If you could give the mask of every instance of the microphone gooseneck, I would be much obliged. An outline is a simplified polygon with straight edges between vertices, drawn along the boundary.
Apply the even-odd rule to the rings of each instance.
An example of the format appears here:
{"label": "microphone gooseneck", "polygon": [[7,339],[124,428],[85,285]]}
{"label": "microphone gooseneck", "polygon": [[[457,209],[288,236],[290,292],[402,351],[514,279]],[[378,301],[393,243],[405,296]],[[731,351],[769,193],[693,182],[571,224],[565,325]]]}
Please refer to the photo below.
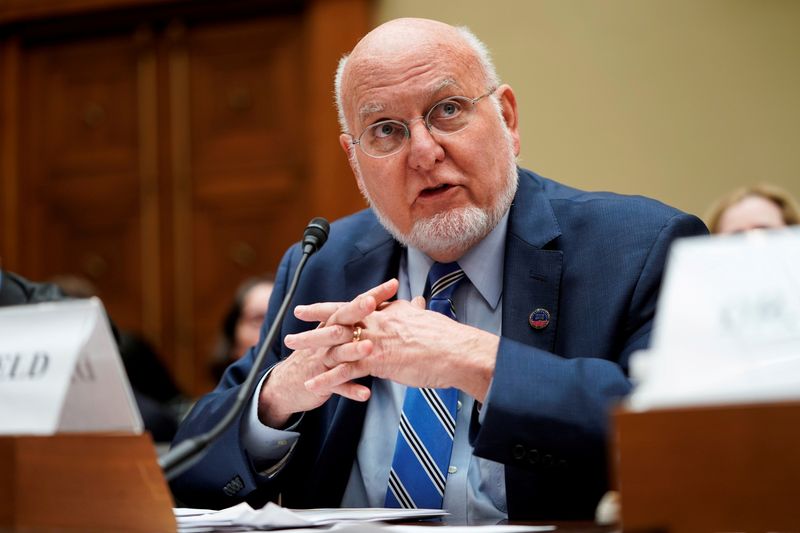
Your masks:
{"label": "microphone gooseneck", "polygon": [[245,380],[240,387],[234,403],[222,419],[209,431],[182,441],[158,460],[166,479],[172,480],[198,460],[206,448],[227,429],[230,424],[239,416],[248,399],[252,397],[257,382],[256,380],[269,348],[273,343],[282,323],[287,310],[296,290],[301,273],[309,257],[323,246],[328,238],[330,226],[327,220],[318,217],[312,219],[305,229],[301,245],[303,252],[292,279],[263,343],[262,343]]}

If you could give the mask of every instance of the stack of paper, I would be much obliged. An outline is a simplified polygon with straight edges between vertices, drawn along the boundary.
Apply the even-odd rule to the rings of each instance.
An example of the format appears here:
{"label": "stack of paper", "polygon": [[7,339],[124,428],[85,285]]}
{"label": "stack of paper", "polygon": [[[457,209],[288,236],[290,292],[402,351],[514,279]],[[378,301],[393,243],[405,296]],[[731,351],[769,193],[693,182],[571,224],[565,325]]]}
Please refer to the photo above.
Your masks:
{"label": "stack of paper", "polygon": [[[198,509],[174,509],[179,532],[184,533],[195,533],[217,531],[231,532],[236,531],[255,531],[292,529],[294,533],[302,533],[304,529],[319,527],[330,527],[340,533],[409,533],[409,527],[413,533],[423,533],[424,526],[391,526],[376,524],[375,522],[396,520],[413,521],[417,519],[448,516],[448,512],[438,509],[343,508],[339,509],[318,509],[290,510],[271,503],[256,511],[245,502],[233,507],[217,511]],[[448,527],[448,533],[478,533],[519,533],[531,531],[545,531],[554,530],[553,526],[482,526],[480,527]]]}
{"label": "stack of paper", "polygon": [[417,509],[324,509],[290,510],[271,503],[256,511],[245,502],[232,507],[218,511],[195,509],[175,509],[176,518],[180,531],[191,532],[216,530],[234,531],[251,530],[268,530],[294,528],[310,528],[346,522],[362,522],[392,520],[412,520],[447,515],[443,510]]}

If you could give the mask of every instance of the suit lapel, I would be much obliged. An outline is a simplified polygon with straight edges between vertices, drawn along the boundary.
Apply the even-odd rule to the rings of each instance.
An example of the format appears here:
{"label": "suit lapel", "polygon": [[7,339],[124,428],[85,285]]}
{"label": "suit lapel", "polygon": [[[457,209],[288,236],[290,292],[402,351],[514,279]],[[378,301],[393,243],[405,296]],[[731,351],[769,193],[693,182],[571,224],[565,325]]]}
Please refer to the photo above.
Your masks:
{"label": "suit lapel", "polygon": [[374,219],[372,224],[354,243],[350,257],[345,266],[345,280],[347,292],[354,296],[368,290],[373,287],[398,275],[401,252],[400,246],[382,226]]}
{"label": "suit lapel", "polygon": [[[563,253],[559,250],[542,249],[561,234],[551,206],[542,189],[540,182],[532,175],[524,171],[520,171],[519,189],[511,208],[505,255],[503,299],[503,335],[514,340],[550,352],[554,349],[558,318],[558,305],[562,271]],[[530,314],[537,310],[545,310],[549,315],[549,323],[541,329],[534,329],[529,322]]]}

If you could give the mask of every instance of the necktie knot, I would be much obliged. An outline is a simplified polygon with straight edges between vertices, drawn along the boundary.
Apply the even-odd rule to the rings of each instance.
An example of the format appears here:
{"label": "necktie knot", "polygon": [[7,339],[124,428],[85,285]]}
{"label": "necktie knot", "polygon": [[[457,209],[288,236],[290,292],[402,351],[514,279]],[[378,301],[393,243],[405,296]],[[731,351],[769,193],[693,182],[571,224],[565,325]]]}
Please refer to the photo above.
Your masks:
{"label": "necktie knot", "polygon": [[452,301],[452,296],[458,286],[465,276],[464,272],[455,261],[451,263],[435,263],[432,265],[428,275],[426,295],[428,293],[428,309],[447,315],[451,318],[455,319],[455,310]]}

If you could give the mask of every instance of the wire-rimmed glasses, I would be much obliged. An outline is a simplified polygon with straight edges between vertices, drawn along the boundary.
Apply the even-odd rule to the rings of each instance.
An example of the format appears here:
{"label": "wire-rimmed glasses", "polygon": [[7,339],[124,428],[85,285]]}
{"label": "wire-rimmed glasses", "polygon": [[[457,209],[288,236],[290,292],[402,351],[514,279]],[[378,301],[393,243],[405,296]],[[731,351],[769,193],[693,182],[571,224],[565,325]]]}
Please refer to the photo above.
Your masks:
{"label": "wire-rimmed glasses", "polygon": [[381,158],[393,155],[402,150],[410,136],[410,124],[417,120],[423,120],[426,127],[431,134],[450,135],[459,132],[466,128],[474,115],[476,104],[480,101],[494,92],[495,88],[475,98],[470,98],[463,96],[451,96],[435,103],[423,116],[417,117],[408,122],[396,120],[383,120],[375,123],[366,128],[358,137],[352,140],[352,144],[358,145],[365,154],[374,158]]}

